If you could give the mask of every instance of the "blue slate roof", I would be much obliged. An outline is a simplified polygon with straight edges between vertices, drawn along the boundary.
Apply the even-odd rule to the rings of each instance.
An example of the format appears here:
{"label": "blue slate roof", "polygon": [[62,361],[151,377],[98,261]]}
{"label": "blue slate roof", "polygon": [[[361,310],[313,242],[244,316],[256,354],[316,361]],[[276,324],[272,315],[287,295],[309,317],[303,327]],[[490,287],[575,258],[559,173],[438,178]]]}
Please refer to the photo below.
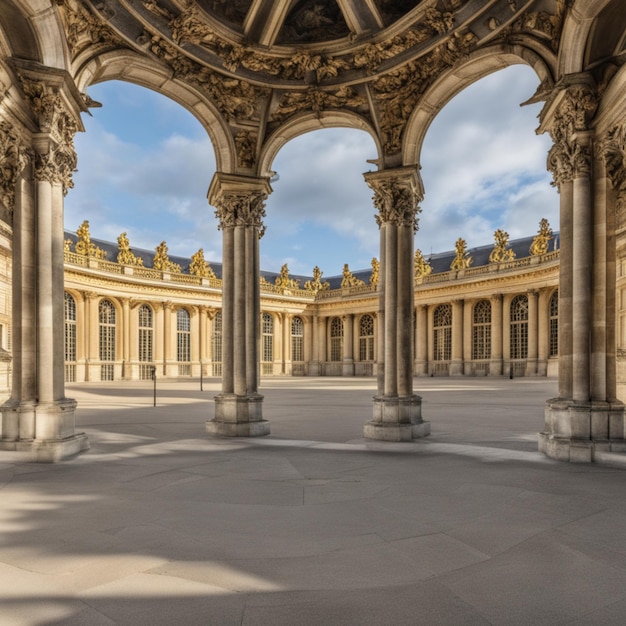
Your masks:
{"label": "blue slate roof", "polygon": [[[433,269],[433,274],[447,272],[455,256],[455,250],[424,255],[425,259],[429,262]],[[471,248],[466,251],[473,259],[471,267],[475,267],[488,264],[490,252],[494,249],[492,244]],[[529,248],[535,236],[531,236],[510,241],[509,246],[515,253],[517,259],[529,256]],[[107,255],[106,259],[115,262],[117,258],[118,250],[117,244],[91,237],[92,243],[105,251]],[[131,247],[132,253],[143,259],[144,267],[152,268],[155,252],[137,248]],[[168,255],[171,261],[180,265],[183,273],[188,273],[191,259],[173,255]],[[343,274],[330,276],[322,276],[322,280],[330,283],[331,289],[339,289],[343,278]],[[362,270],[351,270],[353,275],[368,285],[372,269],[370,267]],[[274,284],[280,273],[276,272],[261,270],[261,274],[267,282]],[[222,262],[207,261],[219,279],[222,275]],[[305,281],[312,280],[311,276],[289,274],[290,279],[300,280],[300,287],[304,287]],[[557,231],[550,242],[549,247],[550,252],[559,249],[559,235]],[[65,238],[70,239],[75,243],[78,239],[76,233],[65,231]]]}

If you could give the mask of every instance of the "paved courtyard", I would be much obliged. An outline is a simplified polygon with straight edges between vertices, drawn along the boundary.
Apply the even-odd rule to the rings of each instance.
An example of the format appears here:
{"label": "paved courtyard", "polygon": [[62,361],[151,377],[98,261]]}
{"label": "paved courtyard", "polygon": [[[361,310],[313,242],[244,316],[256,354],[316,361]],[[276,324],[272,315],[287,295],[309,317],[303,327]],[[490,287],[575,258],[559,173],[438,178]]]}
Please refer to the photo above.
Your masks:
{"label": "paved courtyard", "polygon": [[541,429],[544,401],[556,393],[556,381],[541,379],[416,379],[415,389],[423,398],[424,418],[431,421],[432,435],[428,439],[403,444],[366,442],[361,429],[372,413],[373,379],[292,378],[263,380],[264,414],[271,421],[272,435],[262,439],[209,439],[203,425],[213,414],[212,397],[220,390],[216,379],[184,382],[158,381],[156,409],[151,383],[69,385],[68,395],[79,400],[78,427],[89,435],[92,450],[76,459],[53,465],[18,463],[10,453],[0,452],[0,625],[15,626],[54,625],[298,625],[599,625],[626,624],[626,471],[605,466],[558,463],[537,452],[536,433]]}

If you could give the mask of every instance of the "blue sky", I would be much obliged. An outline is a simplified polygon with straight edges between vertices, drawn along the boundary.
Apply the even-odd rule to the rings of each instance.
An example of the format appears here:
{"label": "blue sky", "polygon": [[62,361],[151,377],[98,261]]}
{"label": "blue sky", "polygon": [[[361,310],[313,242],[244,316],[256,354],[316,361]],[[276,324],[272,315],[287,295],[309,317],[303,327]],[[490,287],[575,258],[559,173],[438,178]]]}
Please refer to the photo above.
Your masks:
{"label": "blue sky", "polygon": [[[199,122],[178,104],[144,88],[115,81],[89,87],[89,95],[104,105],[83,118],[86,132],[77,134],[78,171],[65,203],[65,228],[74,232],[84,219],[89,219],[92,237],[115,242],[120,232],[127,232],[132,246],[152,250],[164,239],[173,255],[189,256],[202,247],[208,260],[221,261],[221,233],[205,195],[216,167],[213,149]],[[421,158],[421,173],[426,192],[414,245],[426,254],[453,249],[457,237],[464,237],[470,247],[491,243],[497,227],[509,231],[511,238],[534,235],[543,216],[549,220],[554,230],[558,230],[558,196],[545,167],[550,138],[535,133],[540,105],[518,106],[535,92],[538,78],[527,66],[513,66],[482,79],[447,104],[428,130]],[[261,268],[275,272],[286,262],[292,274],[309,274],[317,264],[326,276],[339,275],[345,262],[354,270],[368,268],[373,256],[378,257],[379,239],[370,192],[361,174],[373,168],[366,160],[376,156],[373,140],[364,132],[347,129],[326,129],[301,136],[288,143],[277,156],[272,167],[280,175],[266,204],[266,233],[261,242]]]}

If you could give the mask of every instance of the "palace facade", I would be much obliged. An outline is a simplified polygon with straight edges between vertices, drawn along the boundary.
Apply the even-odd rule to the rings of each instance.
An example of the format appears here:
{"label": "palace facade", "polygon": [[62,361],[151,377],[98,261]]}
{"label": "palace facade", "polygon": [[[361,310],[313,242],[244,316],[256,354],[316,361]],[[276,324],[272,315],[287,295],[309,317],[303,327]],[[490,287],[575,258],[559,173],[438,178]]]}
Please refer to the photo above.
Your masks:
{"label": "palace facade", "polygon": [[[159,377],[222,376],[222,263],[206,263],[201,250],[189,259],[168,256],[165,241],[152,252],[132,249],[124,232],[116,245],[91,238],[87,221],[74,233],[66,233],[65,258],[65,378],[67,382],[151,379],[154,373]],[[413,374],[417,376],[556,376],[558,372],[558,239],[544,219],[536,236],[509,242],[507,233],[497,229],[493,245],[467,250],[464,240],[458,240],[455,251],[423,257],[418,249],[414,258]],[[346,264],[342,275],[325,278],[317,266],[310,277],[290,275],[286,264],[279,273],[260,272],[260,376],[375,376],[378,359],[378,333],[379,263],[375,257],[369,270],[351,272]]]}

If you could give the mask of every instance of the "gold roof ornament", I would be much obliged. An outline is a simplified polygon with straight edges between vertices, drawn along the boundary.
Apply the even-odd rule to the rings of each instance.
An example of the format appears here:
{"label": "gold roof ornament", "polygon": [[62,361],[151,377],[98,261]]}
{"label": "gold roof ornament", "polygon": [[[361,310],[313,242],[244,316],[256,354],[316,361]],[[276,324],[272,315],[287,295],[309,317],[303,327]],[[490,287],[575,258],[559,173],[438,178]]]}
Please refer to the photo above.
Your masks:
{"label": "gold roof ornament", "polygon": [[281,268],[279,276],[275,280],[275,285],[280,288],[285,289],[298,289],[300,284],[299,280],[289,278],[289,272],[288,265],[286,262]]}
{"label": "gold roof ornament", "polygon": [[529,249],[530,256],[536,256],[546,254],[548,251],[549,242],[553,239],[553,232],[546,218],[542,218],[540,222],[540,227],[538,233],[534,238]]}
{"label": "gold roof ornament", "polygon": [[205,278],[215,279],[216,276],[213,270],[205,259],[203,250],[201,247],[196,253],[192,255],[189,267],[189,274]]}
{"label": "gold roof ornament", "polygon": [[168,248],[165,241],[163,241],[155,249],[156,254],[153,260],[153,268],[162,271],[178,273],[181,273],[181,266],[171,261],[168,256]]}
{"label": "gold roof ornament", "polygon": [[361,286],[365,284],[363,281],[354,276],[351,272],[347,263],[343,267],[343,276],[341,284],[341,288]]}
{"label": "gold roof ornament", "polygon": [[370,276],[369,283],[370,285],[377,286],[379,282],[380,272],[380,263],[376,257],[373,257],[371,262],[372,272]]}
{"label": "gold roof ornament", "polygon": [[414,277],[417,278],[422,277],[428,275],[432,273],[432,267],[430,264],[423,256],[421,249],[416,249],[414,257]]}
{"label": "gold roof ornament", "polygon": [[318,266],[315,266],[312,271],[313,275],[313,280],[306,281],[304,284],[304,289],[310,291],[317,293],[319,291],[325,291],[330,289],[330,283],[321,280],[323,273]]}
{"label": "gold roof ornament", "polygon": [[512,249],[508,248],[509,234],[501,229],[497,229],[494,233],[494,247],[489,257],[489,263],[499,263],[508,261],[512,261],[515,257],[515,253]]}
{"label": "gold roof ornament", "polygon": [[455,244],[456,255],[450,266],[451,270],[458,271],[464,269],[469,268],[473,260],[471,256],[468,255],[467,250],[467,244],[465,240],[459,237]]}
{"label": "gold roof ornament", "polygon": [[126,232],[122,232],[117,238],[118,246],[118,250],[117,261],[119,264],[133,266],[143,266],[143,259],[135,255],[130,249],[130,244]]}
{"label": "gold roof ornament", "polygon": [[94,257],[98,259],[106,259],[106,252],[92,243],[90,237],[89,224],[88,220],[85,219],[77,231],[78,240],[75,245],[75,252],[78,254],[89,257]]}
{"label": "gold roof ornament", "polygon": [[71,252],[72,246],[74,243],[72,239],[65,239],[64,242],[64,252]]}

